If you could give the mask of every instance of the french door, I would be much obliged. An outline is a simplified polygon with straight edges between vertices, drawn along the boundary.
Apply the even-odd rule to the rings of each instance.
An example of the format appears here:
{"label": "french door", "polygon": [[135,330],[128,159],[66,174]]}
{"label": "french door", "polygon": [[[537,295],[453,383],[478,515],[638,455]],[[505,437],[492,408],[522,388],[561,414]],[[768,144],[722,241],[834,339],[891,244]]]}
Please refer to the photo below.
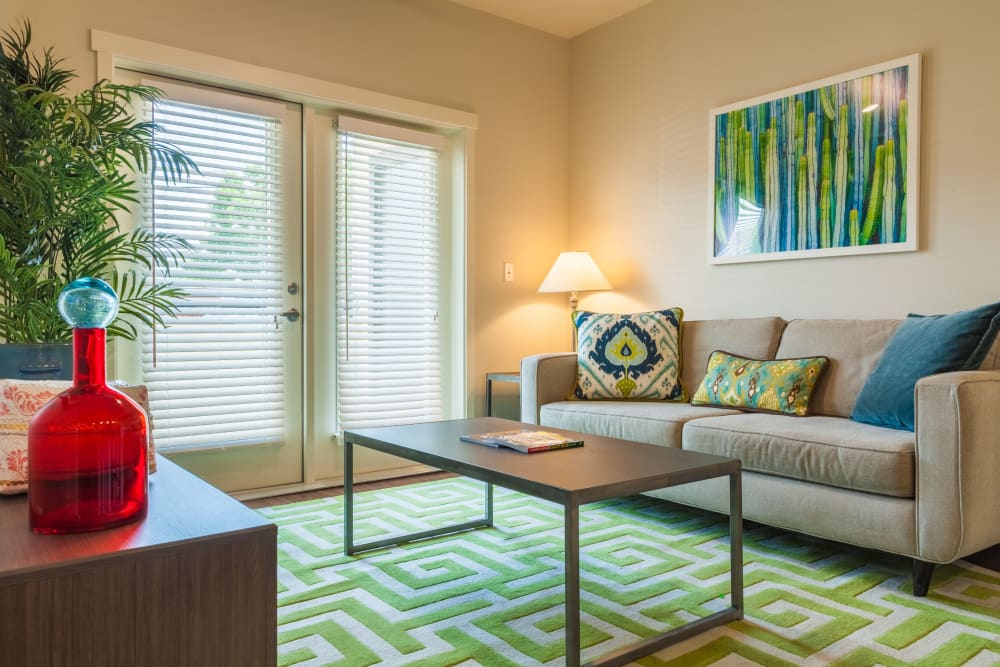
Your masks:
{"label": "french door", "polygon": [[157,450],[224,491],[235,491],[298,483],[303,480],[302,347],[302,166],[301,110],[300,105],[131,73],[134,79],[160,88],[165,96],[147,109],[159,139],[182,149],[196,162],[200,172],[177,184],[154,174],[144,192],[142,225],[183,237],[190,246],[178,268],[158,267],[155,278],[184,289],[188,295],[165,329],[143,331],[140,351],[141,379],[148,387]]}

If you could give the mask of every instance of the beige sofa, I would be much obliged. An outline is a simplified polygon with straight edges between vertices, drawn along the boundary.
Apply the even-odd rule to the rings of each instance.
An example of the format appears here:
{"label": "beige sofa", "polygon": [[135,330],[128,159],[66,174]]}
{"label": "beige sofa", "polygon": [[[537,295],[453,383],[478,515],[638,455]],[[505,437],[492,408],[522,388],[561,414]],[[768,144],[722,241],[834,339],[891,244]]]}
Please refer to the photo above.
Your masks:
{"label": "beige sofa", "polygon": [[[838,541],[913,557],[914,594],[925,596],[934,567],[1000,543],[1000,369],[1000,340],[993,346],[979,370],[932,375],[919,381],[915,390],[916,432],[901,431],[855,422],[849,418],[858,395],[900,321],[896,320],[784,320],[777,318],[692,321],[684,323],[682,335],[682,378],[690,394],[700,385],[710,353],[718,349],[743,356],[765,359],[826,355],[831,361],[813,394],[807,418],[662,402],[565,400],[575,382],[576,358],[573,353],[535,355],[522,360],[521,421],[660,445],[741,458],[743,466],[743,506],[746,519]],[[727,512],[728,486],[723,478],[655,491],[651,495],[720,512]]]}

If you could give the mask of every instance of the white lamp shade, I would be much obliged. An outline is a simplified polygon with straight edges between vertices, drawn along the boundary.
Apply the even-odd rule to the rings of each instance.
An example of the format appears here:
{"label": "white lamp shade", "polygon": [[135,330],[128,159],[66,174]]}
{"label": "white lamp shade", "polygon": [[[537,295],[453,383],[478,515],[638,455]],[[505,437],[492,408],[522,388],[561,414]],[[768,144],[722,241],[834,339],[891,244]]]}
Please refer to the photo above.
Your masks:
{"label": "white lamp shade", "polygon": [[539,293],[608,290],[613,288],[587,252],[563,252],[559,256],[538,289]]}

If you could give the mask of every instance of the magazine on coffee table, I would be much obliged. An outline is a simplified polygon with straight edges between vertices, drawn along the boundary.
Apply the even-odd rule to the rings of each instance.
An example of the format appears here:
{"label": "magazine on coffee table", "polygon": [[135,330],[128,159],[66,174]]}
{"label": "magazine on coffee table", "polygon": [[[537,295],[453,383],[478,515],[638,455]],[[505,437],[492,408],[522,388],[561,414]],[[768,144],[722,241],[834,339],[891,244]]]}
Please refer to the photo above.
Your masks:
{"label": "magazine on coffee table", "polygon": [[558,433],[539,430],[518,429],[460,436],[463,441],[499,448],[508,448],[523,453],[533,453],[551,450],[583,446],[582,440],[567,437]]}

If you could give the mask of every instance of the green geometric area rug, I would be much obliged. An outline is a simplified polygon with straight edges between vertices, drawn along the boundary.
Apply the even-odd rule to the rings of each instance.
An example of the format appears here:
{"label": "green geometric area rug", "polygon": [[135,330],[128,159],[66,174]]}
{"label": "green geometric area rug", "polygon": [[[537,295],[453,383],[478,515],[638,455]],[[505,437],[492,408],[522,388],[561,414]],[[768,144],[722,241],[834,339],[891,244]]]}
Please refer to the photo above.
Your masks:
{"label": "green geometric area rug", "polygon": [[[563,664],[563,512],[561,506],[495,487],[495,526],[347,557],[343,553],[343,498],[330,498],[259,510],[279,526],[279,664],[301,666],[523,666]],[[711,630],[635,663],[647,667],[667,665],[1000,665],[1000,574],[965,563],[937,567],[928,597],[911,596],[910,560],[751,524],[744,534],[745,619]],[[580,516],[584,660],[729,606],[728,518],[641,496],[583,506]],[[470,520],[483,514],[483,484],[457,478],[364,493],[356,496],[355,540],[363,541]]]}

